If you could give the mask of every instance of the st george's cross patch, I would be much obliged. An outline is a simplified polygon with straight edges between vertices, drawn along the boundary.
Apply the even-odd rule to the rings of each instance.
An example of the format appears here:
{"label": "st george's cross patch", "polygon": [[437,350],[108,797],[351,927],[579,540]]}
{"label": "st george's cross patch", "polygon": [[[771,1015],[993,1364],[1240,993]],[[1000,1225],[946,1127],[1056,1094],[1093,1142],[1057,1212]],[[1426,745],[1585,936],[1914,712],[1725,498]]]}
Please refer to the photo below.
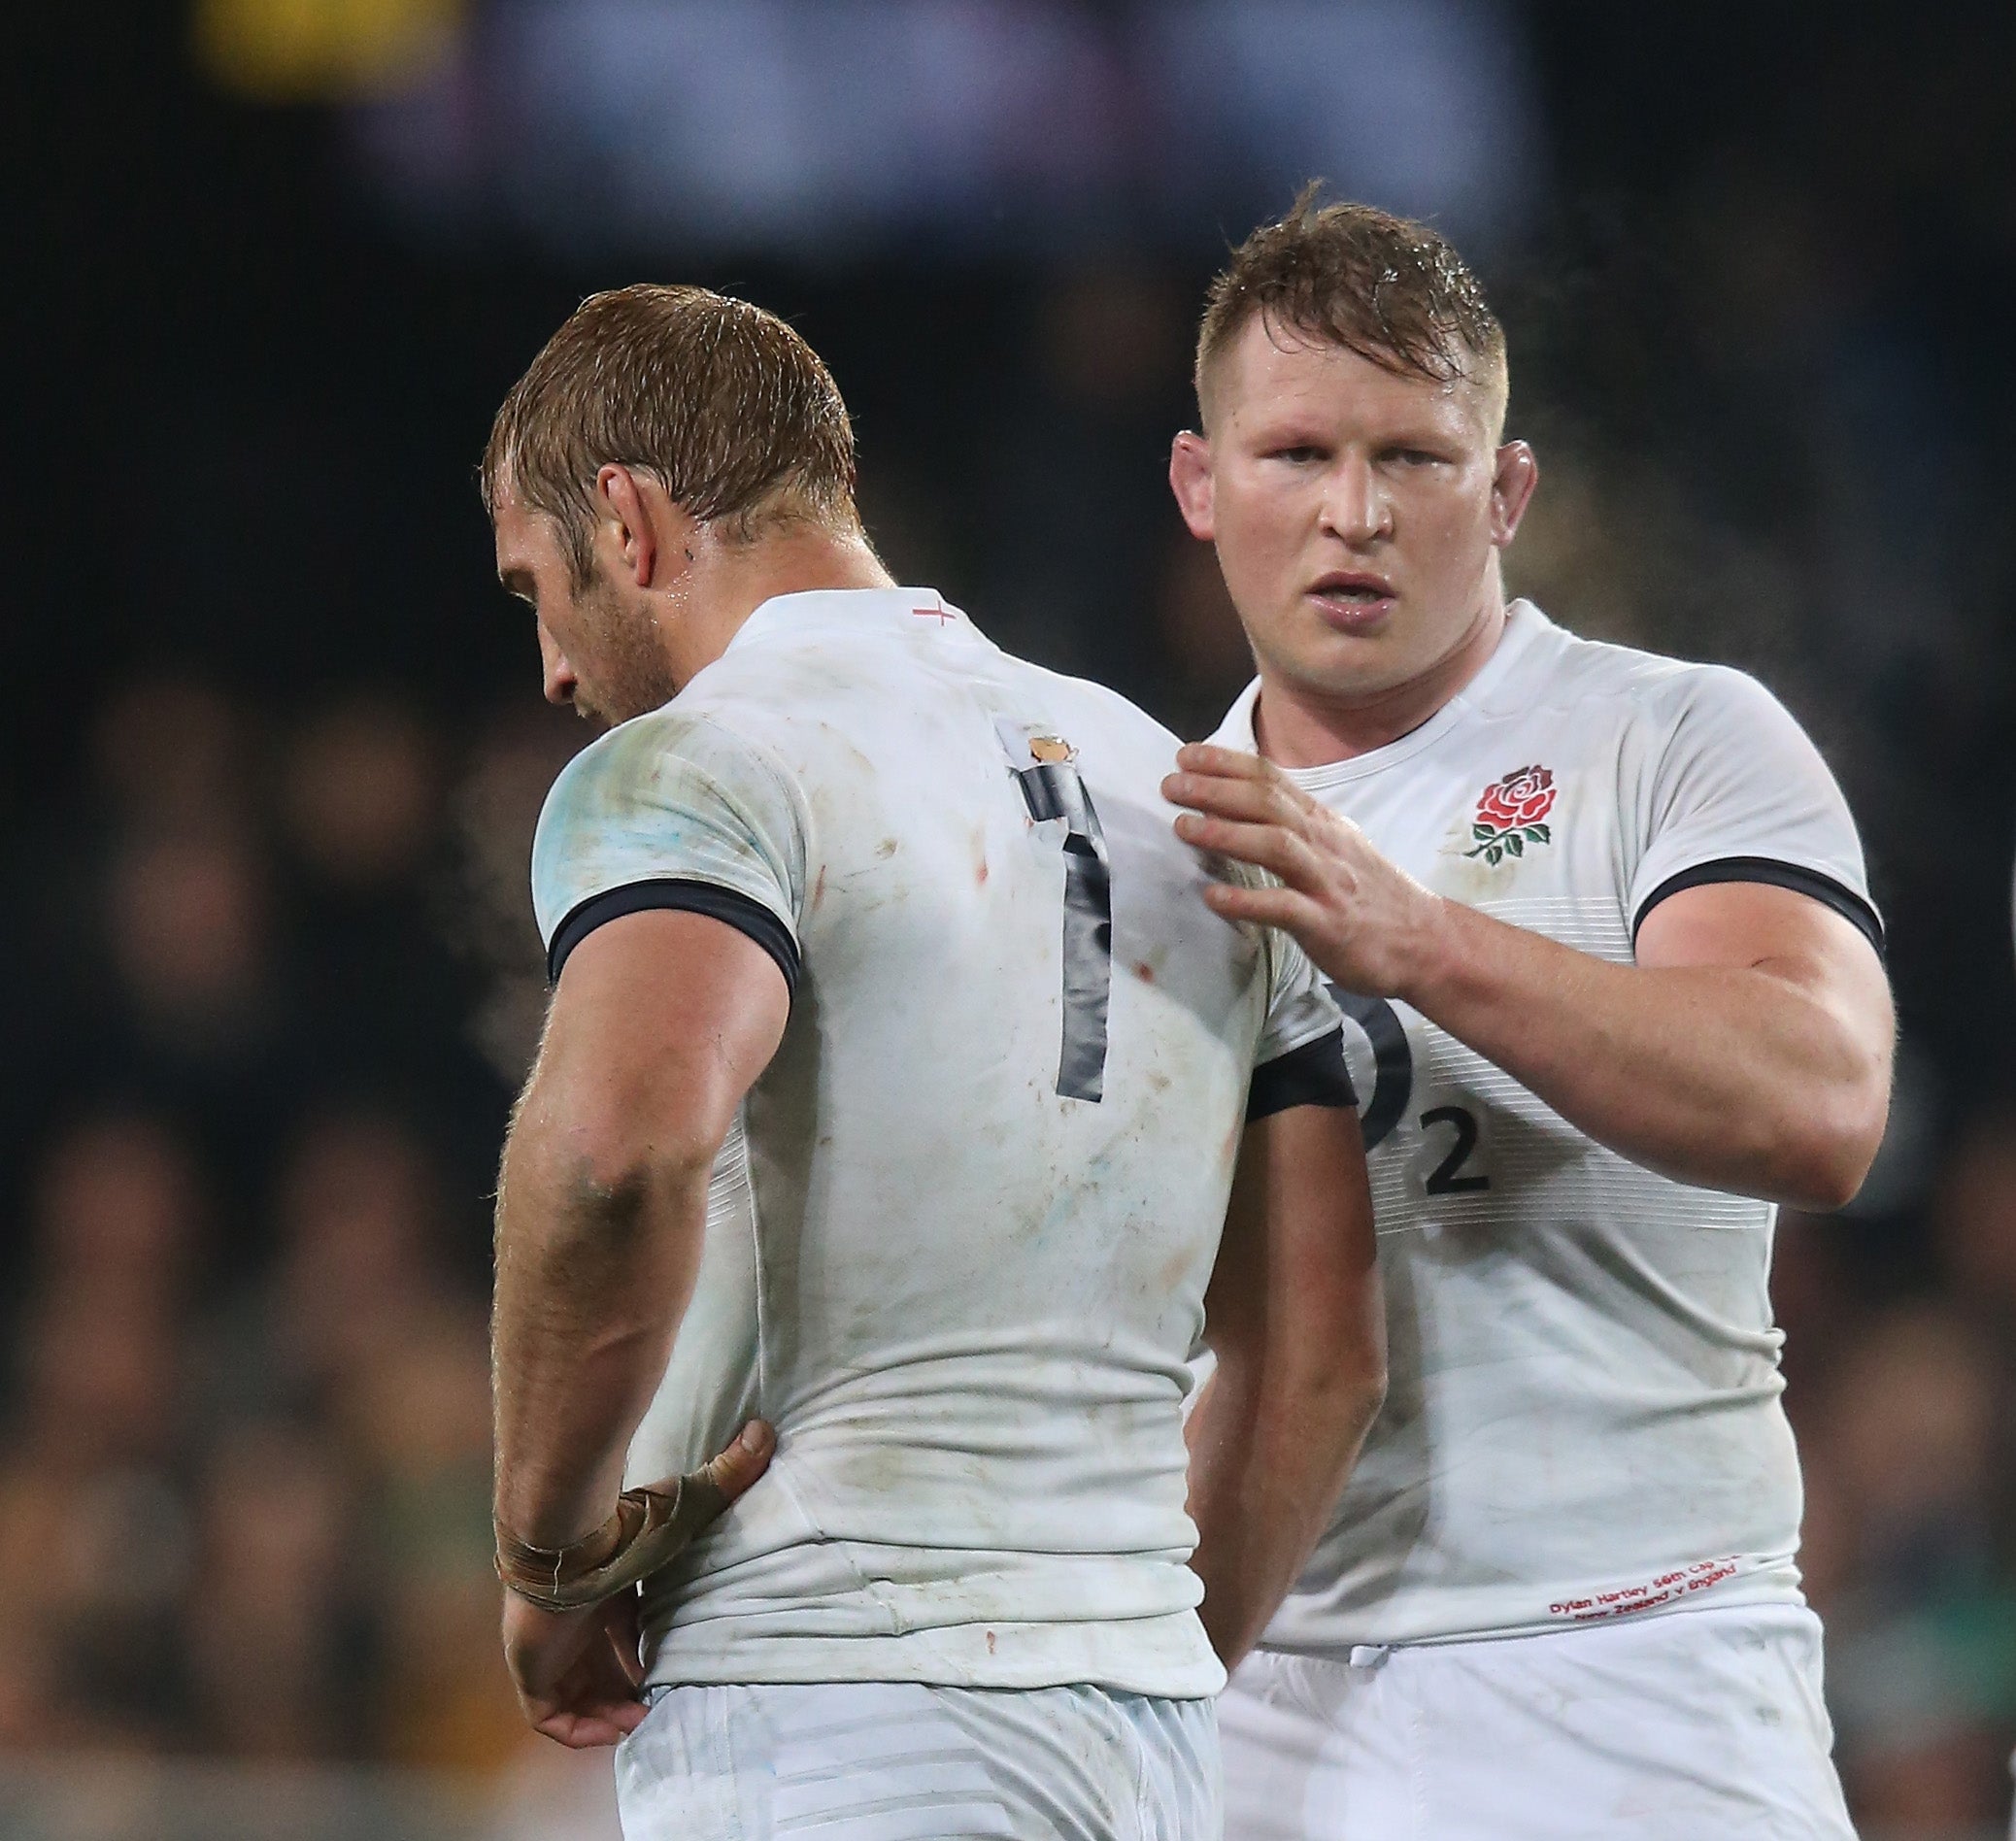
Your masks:
{"label": "st george's cross patch", "polygon": [[1551,842],[1552,832],[1545,820],[1554,806],[1558,792],[1550,770],[1537,764],[1516,769],[1486,788],[1480,797],[1471,827],[1472,847],[1462,854],[1468,857],[1482,856],[1488,864],[1496,865],[1504,855],[1523,856],[1528,844],[1544,845]]}

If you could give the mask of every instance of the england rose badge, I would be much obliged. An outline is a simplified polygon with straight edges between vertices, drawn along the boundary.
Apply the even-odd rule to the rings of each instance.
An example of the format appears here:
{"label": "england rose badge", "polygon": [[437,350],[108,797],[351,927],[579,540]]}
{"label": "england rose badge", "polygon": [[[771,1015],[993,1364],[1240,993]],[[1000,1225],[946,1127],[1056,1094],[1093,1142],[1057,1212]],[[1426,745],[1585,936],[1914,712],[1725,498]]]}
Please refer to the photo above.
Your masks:
{"label": "england rose badge", "polygon": [[1480,797],[1471,828],[1473,846],[1462,854],[1468,857],[1482,856],[1488,864],[1495,865],[1506,855],[1523,856],[1528,844],[1544,845],[1551,842],[1551,827],[1544,821],[1554,806],[1557,792],[1552,772],[1539,764],[1516,769],[1486,788]]}

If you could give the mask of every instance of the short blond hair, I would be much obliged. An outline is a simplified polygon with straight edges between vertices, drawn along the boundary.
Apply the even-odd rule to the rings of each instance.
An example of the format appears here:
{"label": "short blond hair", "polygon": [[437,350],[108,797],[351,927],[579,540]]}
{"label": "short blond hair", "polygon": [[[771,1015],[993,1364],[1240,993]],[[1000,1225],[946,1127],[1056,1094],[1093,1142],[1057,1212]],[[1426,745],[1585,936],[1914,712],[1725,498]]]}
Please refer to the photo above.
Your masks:
{"label": "short blond hair", "polygon": [[844,529],[857,529],[855,443],[848,412],[828,369],[800,335],[780,318],[751,304],[694,286],[638,285],[589,296],[562,325],[505,399],[495,418],[480,471],[484,501],[493,518],[504,479],[521,503],[556,519],[578,588],[591,577],[593,484],[603,464],[622,464],[649,474],[689,514],[748,535],[766,513],[787,512]]}
{"label": "short blond hair", "polygon": [[1317,203],[1321,184],[1312,182],[1285,217],[1255,229],[1209,288],[1196,350],[1194,381],[1200,408],[1208,419],[1211,374],[1252,318],[1341,346],[1387,370],[1441,383],[1467,382],[1485,391],[1495,437],[1501,428],[1508,385],[1506,338],[1475,277],[1450,244],[1428,225],[1355,202]]}

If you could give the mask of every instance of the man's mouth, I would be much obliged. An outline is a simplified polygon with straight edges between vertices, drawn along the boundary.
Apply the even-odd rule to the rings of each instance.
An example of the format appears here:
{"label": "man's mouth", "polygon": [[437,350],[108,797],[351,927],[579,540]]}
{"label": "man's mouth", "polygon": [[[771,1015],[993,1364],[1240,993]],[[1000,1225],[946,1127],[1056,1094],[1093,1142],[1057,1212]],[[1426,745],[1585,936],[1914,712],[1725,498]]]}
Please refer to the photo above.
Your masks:
{"label": "man's mouth", "polygon": [[1318,578],[1306,590],[1327,622],[1341,630],[1358,631],[1379,624],[1391,614],[1397,601],[1395,590],[1388,579],[1371,572],[1332,571]]}

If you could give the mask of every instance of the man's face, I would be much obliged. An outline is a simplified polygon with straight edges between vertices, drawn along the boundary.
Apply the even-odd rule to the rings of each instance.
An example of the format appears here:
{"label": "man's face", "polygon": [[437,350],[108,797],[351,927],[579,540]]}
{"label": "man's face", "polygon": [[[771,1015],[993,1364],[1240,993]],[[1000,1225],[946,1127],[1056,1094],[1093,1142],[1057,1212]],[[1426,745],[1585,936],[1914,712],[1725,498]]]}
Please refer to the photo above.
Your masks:
{"label": "man's face", "polygon": [[1256,316],[1220,359],[1211,386],[1213,412],[1208,437],[1181,436],[1172,462],[1172,483],[1192,532],[1215,542],[1226,585],[1260,656],[1279,677],[1320,695],[1357,700],[1374,697],[1428,673],[1472,635],[1498,591],[1495,553],[1509,541],[1531,485],[1532,458],[1522,443],[1495,447],[1491,403],[1481,386],[1394,374],[1339,346],[1268,324]]}
{"label": "man's face", "polygon": [[576,589],[555,520],[520,504],[507,478],[495,497],[494,537],[498,577],[506,588],[532,607],[537,619],[546,697],[553,703],[569,704],[586,719],[610,726],[662,706],[678,689],[658,642],[650,598],[638,591],[626,596],[598,557],[587,587]]}

